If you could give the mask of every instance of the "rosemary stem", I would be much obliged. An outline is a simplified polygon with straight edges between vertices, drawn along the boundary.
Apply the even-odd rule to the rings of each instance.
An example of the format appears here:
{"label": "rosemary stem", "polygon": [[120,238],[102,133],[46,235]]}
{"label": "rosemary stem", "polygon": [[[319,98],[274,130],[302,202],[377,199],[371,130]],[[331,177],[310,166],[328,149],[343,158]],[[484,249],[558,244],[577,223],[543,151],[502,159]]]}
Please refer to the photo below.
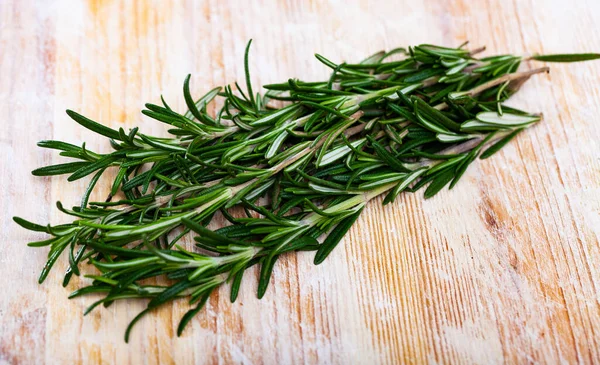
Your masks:
{"label": "rosemary stem", "polygon": [[505,82],[510,81],[526,78],[539,73],[549,72],[549,67],[543,67],[527,71],[508,74],[502,76],[482,84],[468,91],[465,95],[474,96],[484,91],[493,87],[501,84]]}
{"label": "rosemary stem", "polygon": [[473,56],[480,53],[485,51],[486,50],[486,46],[481,46],[483,47],[476,48],[470,51],[469,54],[471,56]]}

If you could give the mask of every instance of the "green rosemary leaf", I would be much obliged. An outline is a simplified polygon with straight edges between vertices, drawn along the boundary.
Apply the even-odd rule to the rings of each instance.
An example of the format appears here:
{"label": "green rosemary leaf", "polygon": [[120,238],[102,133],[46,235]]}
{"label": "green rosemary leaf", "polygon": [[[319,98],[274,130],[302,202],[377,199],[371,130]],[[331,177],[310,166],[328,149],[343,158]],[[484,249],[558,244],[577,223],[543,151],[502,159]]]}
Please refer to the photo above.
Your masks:
{"label": "green rosemary leaf", "polygon": [[154,308],[149,308],[145,309],[137,315],[136,316],[129,324],[126,329],[124,339],[125,342],[128,343],[130,334],[133,327],[140,319],[150,311]]}
{"label": "green rosemary leaf", "polygon": [[85,245],[96,250],[96,251],[110,255],[116,255],[122,257],[130,258],[149,257],[153,257],[153,253],[149,251],[133,249],[118,247],[119,246],[105,244],[93,241],[88,241]]}
{"label": "green rosemary leaf", "polygon": [[476,117],[478,121],[488,124],[499,126],[506,126],[513,127],[527,125],[539,121],[541,118],[538,116],[534,116],[520,115],[505,113],[501,115],[495,112],[482,112],[478,113]]}
{"label": "green rosemary leaf", "polygon": [[391,173],[381,173],[375,174],[371,176],[363,176],[362,179],[368,181],[357,186],[362,190],[372,190],[378,187],[399,181],[403,180],[406,176],[406,173],[398,173],[395,172]]}
{"label": "green rosemary leaf", "polygon": [[104,172],[104,169],[102,169],[96,173],[90,181],[82,197],[80,206],[82,210],[86,208],[87,206],[90,195],[99,179]]}
{"label": "green rosemary leaf", "polygon": [[48,227],[33,223],[22,218],[14,216],[12,220],[20,226],[28,230],[38,232],[42,232],[49,233],[49,231]]}
{"label": "green rosemary leaf", "polygon": [[522,128],[518,129],[516,129],[498,141],[487,149],[481,154],[480,159],[486,159],[490,157],[497,152],[503,147],[511,140],[520,132],[524,129]]}
{"label": "green rosemary leaf", "polygon": [[324,111],[345,119],[349,119],[349,115],[347,115],[336,109],[315,102],[309,101],[302,101],[301,104],[310,106],[314,108],[321,109]]}
{"label": "green rosemary leaf", "polygon": [[244,65],[246,84],[248,93],[250,100],[250,102],[255,109],[256,109],[256,103],[254,98],[254,94],[252,88],[249,67],[249,52],[252,41],[252,39],[250,39],[246,47],[244,57]]}
{"label": "green rosemary leaf", "polygon": [[38,283],[40,284],[44,282],[51,270],[53,266],[64,250],[67,246],[68,241],[65,237],[64,239],[60,240],[65,242],[59,245],[54,244],[50,252],[49,257],[45,265],[42,270],[38,279]]}
{"label": "green rosemary leaf", "polygon": [[409,170],[396,158],[374,139],[370,136],[367,136],[376,153],[378,157],[382,160],[389,166],[395,170],[399,172],[405,172]]}
{"label": "green rosemary leaf", "polygon": [[[123,175],[123,181],[122,188],[121,186],[122,191],[127,191],[131,190],[136,187],[142,185],[146,179],[146,178],[149,173],[147,170],[146,172],[139,174],[128,180],[126,180],[127,174]],[[130,168],[127,166],[125,166],[125,170],[126,169]]]}
{"label": "green rosemary leaf", "polygon": [[61,237],[53,237],[51,238],[46,240],[31,242],[28,243],[27,246],[32,247],[41,247],[48,246],[53,244],[57,241],[61,239]]}
{"label": "green rosemary leaf", "polygon": [[76,290],[69,294],[68,299],[72,299],[83,295],[95,293],[100,293],[109,292],[111,288],[107,287],[93,286],[88,286]]}
{"label": "green rosemary leaf", "polygon": [[119,170],[111,188],[111,196],[113,196],[117,194],[119,187],[123,181],[128,169],[125,167],[121,167]]}
{"label": "green rosemary leaf", "polygon": [[172,110],[165,100],[162,94],[161,96],[161,101],[166,109],[168,110]]}
{"label": "green rosemary leaf", "polygon": [[156,307],[162,304],[172,300],[176,298],[178,294],[187,289],[195,285],[194,283],[188,280],[183,280],[171,286],[155,297],[148,303],[148,308]]}
{"label": "green rosemary leaf", "polygon": [[178,325],[177,332],[178,338],[182,334],[185,328],[189,322],[205,305],[209,298],[212,291],[209,291],[202,296],[199,302],[196,307],[190,310],[183,316]]}
{"label": "green rosemary leaf", "polygon": [[424,52],[433,55],[444,57],[466,57],[469,55],[469,51],[464,49],[443,47],[435,45],[427,44],[423,44],[414,48]]}
{"label": "green rosemary leaf", "polygon": [[155,164],[146,174],[146,176],[143,183],[141,192],[142,194],[146,194],[149,188],[151,182],[160,169],[164,160],[156,163]]}
{"label": "green rosemary leaf", "polygon": [[44,148],[60,150],[62,151],[79,152],[81,151],[81,147],[75,145],[60,141],[50,140],[44,140],[37,143],[38,146]]}
{"label": "green rosemary leaf", "polygon": [[284,253],[294,251],[314,251],[319,247],[319,243],[317,239],[307,234],[307,235],[293,241],[284,247],[278,250],[279,253]]}
{"label": "green rosemary leaf", "polygon": [[479,150],[479,148],[472,150],[463,161],[459,163],[457,167],[451,182],[449,186],[449,189],[451,189],[455,186],[466,171],[467,167],[477,158],[477,153]]}
{"label": "green rosemary leaf", "polygon": [[231,303],[234,303],[237,299],[239,292],[239,291],[245,270],[241,269],[243,270],[238,271],[233,277],[233,280],[231,284],[230,295],[230,299]]}
{"label": "green rosemary leaf", "polygon": [[325,217],[335,217],[339,214],[335,213],[328,213],[324,210],[323,210],[316,206],[313,202],[306,198],[304,198],[305,204],[307,204],[311,210],[318,214],[319,215]]}
{"label": "green rosemary leaf", "polygon": [[62,285],[63,287],[67,287],[73,274],[76,273],[77,275],[81,274],[79,272],[75,272],[74,268],[75,266],[76,268],[79,263],[83,257],[84,254],[86,250],[86,246],[81,246],[78,251],[74,258],[73,267],[69,266],[66,271],[63,280]]}
{"label": "green rosemary leaf", "polygon": [[428,187],[425,192],[424,197],[427,199],[432,197],[437,194],[440,190],[452,180],[455,175],[455,172],[453,168],[448,168],[441,171],[434,176],[432,183]]}
{"label": "green rosemary leaf", "polygon": [[428,68],[421,71],[415,73],[405,78],[404,79],[403,81],[407,83],[411,83],[420,82],[434,76],[440,75],[444,73],[443,69]]}
{"label": "green rosemary leaf", "polygon": [[275,263],[279,256],[273,253],[272,253],[269,255],[264,257],[261,262],[261,272],[260,272],[258,288],[257,292],[257,296],[260,300],[263,297],[269,284],[273,269]]}
{"label": "green rosemary leaf", "polygon": [[426,172],[427,168],[422,168],[414,171],[409,174],[396,185],[388,194],[384,199],[383,204],[392,203],[399,194],[403,191],[421,175]]}
{"label": "green rosemary leaf", "polygon": [[428,104],[419,98],[415,98],[415,104],[417,112],[414,114],[420,115],[424,118],[426,118],[431,121],[435,121],[436,124],[441,125],[450,130],[456,132],[460,130],[460,125],[449,118],[441,112]]}
{"label": "green rosemary leaf", "polygon": [[189,73],[184,82],[183,91],[186,104],[187,105],[190,112],[198,121],[202,121],[202,117],[190,93],[189,83],[191,76]]}
{"label": "green rosemary leaf", "polygon": [[76,122],[86,128],[97,133],[105,136],[109,138],[117,140],[121,140],[121,136],[120,136],[119,132],[98,123],[71,110],[66,110],[66,113]]}
{"label": "green rosemary leaf", "polygon": [[98,170],[104,169],[109,166],[119,159],[109,155],[95,162],[83,166],[74,172],[66,179],[70,182],[77,180],[90,174]]}
{"label": "green rosemary leaf", "polygon": [[365,143],[365,139],[360,139],[347,144],[338,146],[331,149],[324,154],[323,155],[318,166],[319,167],[326,166],[341,159],[345,157],[354,149],[359,148]]}
{"label": "green rosemary leaf", "polygon": [[[365,65],[369,67],[369,68],[373,66],[371,65],[377,64],[385,57],[386,53],[386,52],[382,50],[377,52],[370,56],[364,59],[360,62],[361,65]],[[347,65],[348,68],[352,65]]]}
{"label": "green rosemary leaf", "polygon": [[205,239],[208,238],[213,241],[217,242],[221,244],[228,244],[239,245],[243,244],[243,242],[236,240],[231,239],[206,228],[192,220],[187,218],[182,218],[182,223],[193,231],[199,234],[201,236],[199,238]]}
{"label": "green rosemary leaf", "polygon": [[135,258],[135,259],[119,261],[115,262],[103,262],[95,260],[90,261],[99,269],[110,270],[129,268],[135,268],[140,266],[157,262],[160,258],[153,256],[151,257]]}
{"label": "green rosemary leaf", "polygon": [[140,135],[141,139],[150,146],[170,152],[186,152],[186,148],[176,145],[169,144],[157,139],[142,135]]}
{"label": "green rosemary leaf", "polygon": [[327,257],[333,250],[358,218],[362,212],[362,208],[357,212],[341,221],[332,231],[321,245],[320,244],[314,259],[314,264],[318,265],[324,261]]}
{"label": "green rosemary leaf", "polygon": [[90,165],[92,163],[86,162],[68,162],[70,163],[59,164],[47,166],[33,170],[31,175],[38,176],[49,176],[65,174],[69,174],[74,172],[82,168]]}
{"label": "green rosemary leaf", "polygon": [[72,272],[79,277],[80,273],[77,265],[78,263],[75,258],[75,247],[77,243],[78,239],[78,234],[74,234],[69,240],[69,267],[71,271]]}
{"label": "green rosemary leaf", "polygon": [[[184,122],[181,118],[174,116],[170,115],[166,115],[161,113],[150,110],[142,110],[142,114],[143,114],[151,118],[159,121],[165,123],[179,127],[184,127],[183,122]],[[150,105],[146,105],[147,108]]]}
{"label": "green rosemary leaf", "polygon": [[530,58],[540,61],[549,62],[578,62],[592,60],[600,59],[600,54],[596,53],[585,53],[581,54],[564,54],[542,55],[535,55]]}
{"label": "green rosemary leaf", "polygon": [[321,62],[325,65],[338,72],[348,75],[360,76],[367,77],[371,76],[369,74],[345,68],[342,67],[338,68],[338,65],[319,54],[315,54],[315,57]]}

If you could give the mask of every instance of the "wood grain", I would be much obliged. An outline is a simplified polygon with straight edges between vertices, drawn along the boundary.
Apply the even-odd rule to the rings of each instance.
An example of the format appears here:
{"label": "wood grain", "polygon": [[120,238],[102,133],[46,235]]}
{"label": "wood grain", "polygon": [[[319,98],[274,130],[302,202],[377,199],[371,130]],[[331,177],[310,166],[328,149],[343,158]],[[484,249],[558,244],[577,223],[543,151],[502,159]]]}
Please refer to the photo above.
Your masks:
{"label": "wood grain", "polygon": [[[552,74],[532,79],[515,98],[514,105],[544,112],[544,122],[522,134],[495,157],[474,164],[457,187],[424,201],[421,194],[405,195],[394,204],[382,207],[378,201],[371,204],[342,243],[324,264],[314,267],[310,253],[289,255],[276,265],[272,284],[263,300],[256,300],[256,271],[246,277],[237,303],[230,304],[226,287],[211,298],[206,310],[196,317],[180,339],[174,335],[178,320],[187,308],[183,302],[167,306],[141,321],[127,346],[121,338],[127,322],[142,309],[143,303],[125,302],[81,316],[91,298],[67,300],[67,293],[81,284],[84,278],[63,289],[59,282],[67,260],[62,260],[44,285],[37,285],[37,275],[45,260],[45,250],[26,248],[25,243],[43,236],[17,228],[9,218],[16,214],[39,222],[65,222],[53,205],[56,200],[76,205],[87,181],[67,183],[64,178],[32,178],[31,169],[59,161],[57,155],[34,147],[40,139],[56,139],[79,143],[87,140],[89,148],[108,151],[109,145],[69,120],[63,111],[68,107],[114,127],[140,126],[150,134],[165,134],[163,126],[139,117],[144,102],[157,102],[161,93],[182,111],[181,82],[189,72],[196,95],[219,85],[243,79],[243,48],[249,37],[254,39],[251,61],[254,82],[262,84],[297,76],[317,80],[328,73],[311,55],[320,52],[335,60],[357,60],[378,50],[425,42],[455,46],[469,39],[474,46],[488,45],[488,53],[600,52],[600,3],[596,1],[529,0],[344,2],[202,1],[62,1],[0,0],[0,271],[3,293],[0,297],[0,364],[195,363],[289,364],[294,363],[479,363],[600,363],[600,62],[572,65],[552,65]],[[102,198],[108,190],[106,180],[95,198]]]}

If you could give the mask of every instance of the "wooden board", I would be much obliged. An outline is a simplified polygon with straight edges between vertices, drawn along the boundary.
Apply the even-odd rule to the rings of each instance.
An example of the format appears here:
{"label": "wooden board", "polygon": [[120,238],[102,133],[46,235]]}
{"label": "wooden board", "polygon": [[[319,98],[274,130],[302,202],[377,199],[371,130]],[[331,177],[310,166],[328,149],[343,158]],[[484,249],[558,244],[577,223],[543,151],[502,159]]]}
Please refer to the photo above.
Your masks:
{"label": "wooden board", "polygon": [[[475,163],[458,186],[425,202],[420,194],[404,195],[394,204],[381,208],[379,201],[371,204],[343,242],[323,265],[313,267],[311,254],[291,254],[277,263],[272,284],[263,300],[256,300],[256,271],[246,277],[237,303],[229,304],[227,287],[212,296],[206,310],[196,317],[180,339],[175,336],[176,323],[187,308],[182,302],[167,306],[138,323],[129,345],[122,342],[125,325],[144,307],[142,302],[125,302],[81,316],[93,298],[67,300],[67,294],[82,283],[76,279],[66,290],[59,285],[67,261],[62,259],[45,284],[37,285],[37,275],[45,260],[46,250],[26,248],[25,243],[43,236],[20,229],[9,218],[16,214],[39,222],[66,222],[54,206],[56,200],[76,206],[87,181],[67,183],[64,178],[33,178],[31,169],[60,161],[56,154],[34,147],[42,138],[88,143],[89,148],[107,152],[108,144],[70,121],[63,111],[69,107],[110,126],[128,128],[139,125],[148,133],[165,134],[164,127],[143,117],[139,112],[145,102],[158,102],[160,94],[183,111],[181,85],[186,73],[191,73],[194,94],[243,78],[242,56],[247,39],[254,38],[251,60],[254,82],[262,84],[298,77],[317,80],[329,72],[311,56],[318,51],[334,60],[358,60],[378,50],[424,42],[455,46],[469,39],[474,46],[488,45],[488,54],[508,53],[600,52],[600,2],[579,0],[397,1],[372,3],[367,1],[293,2],[255,1],[63,1],[1,0],[0,7],[0,271],[3,292],[0,298],[0,364],[103,363],[135,364],[204,363],[286,364],[291,363],[600,363],[600,62],[572,65],[552,65],[551,75],[534,77],[517,96],[514,105],[544,112],[544,122],[524,133],[493,158]],[[108,188],[106,180],[95,198],[104,198]]]}

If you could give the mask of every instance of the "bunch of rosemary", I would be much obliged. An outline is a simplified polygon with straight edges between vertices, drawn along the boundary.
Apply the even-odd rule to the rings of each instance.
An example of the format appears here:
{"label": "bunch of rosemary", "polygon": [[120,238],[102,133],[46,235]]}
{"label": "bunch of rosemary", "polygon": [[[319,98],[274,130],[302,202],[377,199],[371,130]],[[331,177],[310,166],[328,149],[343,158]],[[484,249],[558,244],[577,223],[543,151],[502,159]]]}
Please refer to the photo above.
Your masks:
{"label": "bunch of rosemary", "polygon": [[[317,59],[332,70],[330,78],[319,83],[294,80],[265,86],[266,94],[254,93],[248,72],[248,44],[245,55],[246,91],[236,83],[236,93],[231,86],[215,88],[195,101],[191,95],[188,76],[182,89],[188,110],[184,115],[174,111],[161,97],[162,105],[146,104],[145,115],[169,126],[170,139],[141,134],[137,127],[129,131],[111,129],[68,109],[67,114],[78,124],[108,138],[114,151],[107,154],[96,153],[84,147],[58,141],[40,141],[38,146],[55,150],[78,161],[44,167],[32,171],[37,176],[68,174],[69,182],[92,175],[79,206],[68,209],[57,203],[59,210],[76,218],[69,224],[42,226],[17,217],[13,220],[26,229],[48,233],[51,238],[28,244],[33,247],[51,247],[39,280],[41,284],[63,251],[70,262],[62,284],[66,286],[73,274],[80,275],[81,262],[88,262],[97,268],[90,285],[71,293],[70,298],[92,293],[103,293],[103,298],[90,306],[85,314],[100,304],[107,306],[117,300],[129,298],[149,298],[148,307],[130,322],[125,335],[126,342],[132,327],[145,313],[173,299],[186,298],[193,307],[180,321],[178,335],[206,302],[214,288],[230,282],[231,302],[235,301],[245,270],[260,263],[259,299],[265,294],[274,265],[280,256],[291,251],[316,251],[314,262],[319,265],[337,245],[371,199],[384,194],[383,204],[391,203],[403,191],[415,192],[426,185],[425,198],[433,196],[448,184],[453,187],[476,158],[488,158],[521,131],[539,121],[541,116],[512,108],[503,104],[531,75],[549,71],[546,67],[517,72],[524,57],[505,55],[476,59],[477,50],[424,45],[378,53],[356,64],[337,64],[317,54]],[[106,169],[118,168],[107,202],[89,202],[90,194]],[[600,58],[598,54],[534,56],[533,60],[565,62]],[[193,230],[197,249],[191,252],[176,243]],[[221,215],[231,224],[216,230],[206,228],[216,215]],[[207,114],[207,105],[220,97],[222,106],[216,115]],[[162,277],[166,285],[148,285],[148,279]]]}

